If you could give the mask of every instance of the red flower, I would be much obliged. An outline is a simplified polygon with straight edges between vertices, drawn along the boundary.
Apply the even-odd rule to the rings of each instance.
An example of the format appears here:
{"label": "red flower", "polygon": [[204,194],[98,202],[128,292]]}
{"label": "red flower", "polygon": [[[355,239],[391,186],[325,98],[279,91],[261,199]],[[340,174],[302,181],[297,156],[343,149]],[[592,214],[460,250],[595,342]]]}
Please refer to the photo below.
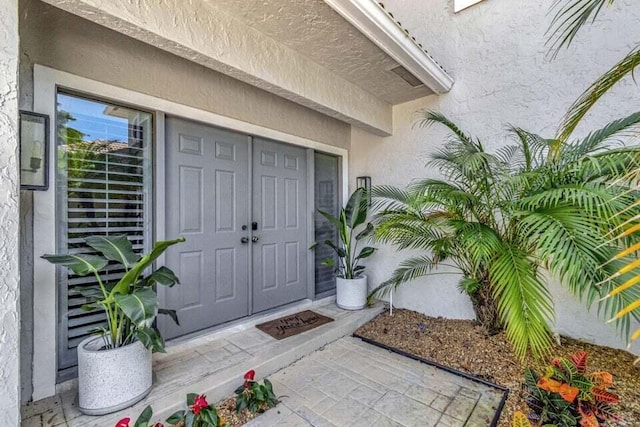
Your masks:
{"label": "red flower", "polygon": [[245,373],[244,378],[244,385],[243,383],[244,388],[249,388],[252,381],[253,383],[255,376],[255,370],[249,370],[249,371]]}
{"label": "red flower", "polygon": [[244,378],[246,380],[253,381],[255,377],[255,370],[249,370],[249,371],[245,373]]}
{"label": "red flower", "polygon": [[207,408],[209,405],[207,401],[206,400],[206,396],[204,395],[200,395],[195,398],[194,403],[190,408],[193,413],[199,416],[201,409]]}
{"label": "red flower", "polygon": [[164,427],[164,424],[160,423],[156,423],[153,427]]}
{"label": "red flower", "polygon": [[120,420],[116,423],[115,427],[129,427],[129,423],[131,419],[128,417],[127,417]]}

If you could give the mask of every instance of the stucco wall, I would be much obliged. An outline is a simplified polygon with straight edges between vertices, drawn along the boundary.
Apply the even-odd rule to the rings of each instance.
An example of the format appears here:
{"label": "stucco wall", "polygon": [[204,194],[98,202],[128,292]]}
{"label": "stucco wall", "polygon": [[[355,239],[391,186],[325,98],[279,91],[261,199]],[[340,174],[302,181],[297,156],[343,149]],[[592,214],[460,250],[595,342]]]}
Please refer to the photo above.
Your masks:
{"label": "stucco wall", "polygon": [[19,404],[19,351],[20,347],[19,318],[19,263],[18,259],[19,220],[19,189],[17,157],[18,107],[17,83],[18,77],[18,0],[3,0],[0,4],[0,95],[0,261],[0,327],[0,381],[2,392],[0,396],[0,426],[15,426],[19,424],[20,417]]}
{"label": "stucco wall", "polygon": [[[544,135],[552,136],[563,113],[587,86],[631,49],[637,41],[637,24],[640,20],[640,8],[630,0],[618,0],[614,9],[604,12],[600,21],[580,35],[573,46],[551,62],[545,58],[545,32],[550,21],[547,13],[553,0],[534,1],[486,0],[457,14],[453,14],[453,0],[432,0],[427,7],[422,0],[385,0],[385,7],[425,45],[454,77],[456,82],[450,93],[439,97],[431,96],[394,107],[394,135],[386,138],[376,137],[358,129],[352,129],[351,182],[359,175],[371,175],[374,184],[390,184],[403,186],[416,177],[435,176],[435,172],[424,167],[426,155],[442,145],[444,133],[439,127],[426,130],[413,126],[418,109],[431,109],[443,112],[468,132],[481,138],[490,150],[505,144],[504,125],[510,123]],[[470,303],[455,289],[459,277],[439,275],[423,279],[402,288],[394,298],[396,305],[421,311],[431,315],[458,318],[472,318],[473,313]],[[615,333],[592,313],[588,314],[581,304],[556,284],[551,287],[556,300],[557,328],[559,332],[613,346],[622,346]],[[630,80],[624,82],[605,98],[589,117],[588,126],[577,130],[582,133],[640,109],[638,102],[640,91]],[[388,278],[389,272],[409,254],[397,254],[388,248],[383,248],[368,264],[372,285]]]}
{"label": "stucco wall", "polygon": [[[350,142],[350,125],[269,93],[135,40],[36,0],[20,0],[20,108],[31,110],[33,106],[33,64],[40,64],[102,82],[121,87],[297,136],[348,149]],[[21,245],[20,252],[21,290],[23,294],[21,303],[24,313],[21,328],[23,339],[21,343],[22,401],[30,400],[32,394],[33,324],[33,200],[31,192],[23,192],[21,198],[20,229]]]}
{"label": "stucco wall", "polygon": [[[37,63],[99,81],[122,87],[295,135],[346,148],[349,144],[349,125],[224,75],[70,14],[37,0],[21,0],[21,46],[23,62]],[[28,76],[24,72],[21,76],[21,96],[28,97]]]}

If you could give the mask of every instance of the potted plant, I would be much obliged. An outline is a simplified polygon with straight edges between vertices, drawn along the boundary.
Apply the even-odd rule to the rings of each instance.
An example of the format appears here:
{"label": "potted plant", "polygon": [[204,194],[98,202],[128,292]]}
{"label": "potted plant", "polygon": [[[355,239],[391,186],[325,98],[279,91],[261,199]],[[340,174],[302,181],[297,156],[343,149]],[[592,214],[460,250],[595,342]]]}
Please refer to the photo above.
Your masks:
{"label": "potted plant", "polygon": [[337,267],[336,291],[336,303],[340,308],[348,310],[358,310],[365,307],[367,300],[367,277],[363,274],[366,266],[360,265],[360,261],[370,256],[375,252],[374,248],[367,246],[358,251],[358,244],[373,233],[375,227],[370,223],[366,223],[369,207],[367,195],[363,188],[359,188],[350,197],[346,207],[342,208],[338,217],[320,210],[317,211],[336,227],[341,245],[336,245],[332,240],[325,240],[324,244],[332,248],[337,255],[338,263],[332,258],[325,260],[322,265]]}
{"label": "potted plant", "polygon": [[[154,285],[172,286],[179,283],[178,279],[170,269],[161,267],[145,275],[145,271],[151,267],[153,262],[170,246],[185,241],[183,237],[173,240],[156,242],[149,253],[141,256],[135,253],[131,243],[126,236],[92,236],[85,239],[86,244],[98,254],[43,255],[44,260],[69,268],[78,276],[95,275],[97,284],[78,289],[89,302],[82,307],[86,311],[103,310],[106,315],[106,325],[96,330],[96,334],[78,344],[78,371],[79,409],[87,415],[103,415],[131,406],[147,395],[151,388],[152,381],[151,351],[164,352],[164,340],[153,323],[158,313],[169,315],[177,323],[176,311],[158,308],[158,301]],[[118,281],[108,282],[108,266],[112,272],[114,266],[125,271]]]}

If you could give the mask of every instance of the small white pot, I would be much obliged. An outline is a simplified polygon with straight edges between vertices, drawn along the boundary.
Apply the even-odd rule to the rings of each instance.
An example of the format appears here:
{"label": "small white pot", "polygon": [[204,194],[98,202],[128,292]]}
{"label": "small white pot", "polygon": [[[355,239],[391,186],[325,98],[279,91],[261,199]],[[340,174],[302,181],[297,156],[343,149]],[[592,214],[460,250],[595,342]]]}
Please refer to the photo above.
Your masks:
{"label": "small white pot", "polygon": [[366,306],[368,286],[367,285],[367,276],[363,276],[356,279],[346,279],[338,277],[336,285],[336,302],[339,307],[346,310],[358,310],[362,309]]}
{"label": "small white pot", "polygon": [[151,389],[152,383],[152,363],[151,350],[144,347],[142,343],[138,341],[126,346],[109,350],[100,350],[104,345],[104,340],[100,337],[93,336],[85,340],[77,347],[78,363],[79,410],[88,415],[102,415],[118,411],[133,405],[145,397]]}

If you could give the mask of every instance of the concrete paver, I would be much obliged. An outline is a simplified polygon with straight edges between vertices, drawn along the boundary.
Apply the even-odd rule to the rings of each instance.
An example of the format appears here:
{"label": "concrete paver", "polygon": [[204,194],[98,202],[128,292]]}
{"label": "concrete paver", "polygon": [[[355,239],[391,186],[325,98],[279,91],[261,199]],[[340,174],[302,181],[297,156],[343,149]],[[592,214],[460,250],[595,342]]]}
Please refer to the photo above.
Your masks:
{"label": "concrete paver", "polygon": [[[366,343],[356,338],[339,336],[313,351],[299,353],[298,360],[292,359],[268,375],[281,401],[278,406],[248,423],[249,427],[293,426],[336,427],[480,427],[489,425],[502,397],[502,391]],[[184,396],[183,389],[195,392],[194,383],[208,378],[226,380],[228,369],[239,371],[263,358],[264,354],[293,352],[310,339],[326,332],[318,329],[279,343],[257,330],[248,329],[216,339],[174,347],[168,354],[156,355],[154,359],[154,371],[159,384],[146,400],[124,412],[128,417],[139,412],[142,405],[153,404],[158,395],[169,388],[175,389],[174,395]],[[75,390],[70,390],[60,395],[23,407],[23,425],[32,427],[51,426],[112,426],[115,414],[101,418],[83,416],[75,406]],[[350,315],[330,304],[316,308],[317,312],[339,319],[347,319]]]}

